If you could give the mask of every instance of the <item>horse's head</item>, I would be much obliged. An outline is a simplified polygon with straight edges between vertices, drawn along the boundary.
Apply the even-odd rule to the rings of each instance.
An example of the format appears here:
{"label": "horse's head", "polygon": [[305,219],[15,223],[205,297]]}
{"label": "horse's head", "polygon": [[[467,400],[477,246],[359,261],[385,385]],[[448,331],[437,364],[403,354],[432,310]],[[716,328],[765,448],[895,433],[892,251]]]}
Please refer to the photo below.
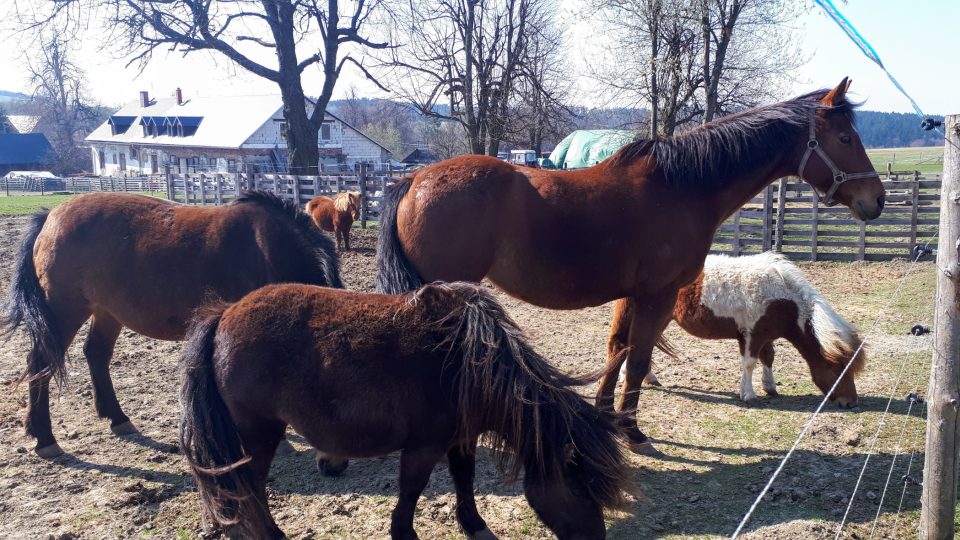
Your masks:
{"label": "horse's head", "polygon": [[828,92],[819,101],[817,109],[811,109],[809,129],[805,137],[805,146],[797,150],[798,175],[813,186],[817,191],[822,203],[831,206],[840,202],[848,207],[856,219],[867,221],[877,218],[883,209],[885,193],[880,179],[867,155],[854,125],[854,105],[845,98],[851,82],[845,77],[838,86]]}
{"label": "horse's head", "polygon": [[837,385],[831,398],[831,402],[842,408],[853,408],[859,404],[859,400],[854,376],[862,370],[866,362],[866,352],[860,345],[859,337],[851,345],[842,345],[833,352],[824,351],[823,358],[827,361],[808,362],[813,380],[817,387],[825,394],[830,390],[846,367],[848,363],[853,362]]}
{"label": "horse's head", "polygon": [[353,218],[355,220],[359,219],[360,215],[360,201],[359,192],[348,192],[349,203],[349,207]]}
{"label": "horse's head", "polygon": [[557,452],[562,464],[558,470],[548,468],[540,471],[536,466],[527,465],[524,480],[525,495],[530,505],[546,526],[561,540],[597,540],[605,538],[604,510],[625,507],[624,490],[629,480],[618,437],[619,433],[613,422],[611,413],[600,411],[584,403],[583,414],[571,423],[569,432],[563,431],[567,442],[552,441],[548,434],[543,440],[544,452]]}

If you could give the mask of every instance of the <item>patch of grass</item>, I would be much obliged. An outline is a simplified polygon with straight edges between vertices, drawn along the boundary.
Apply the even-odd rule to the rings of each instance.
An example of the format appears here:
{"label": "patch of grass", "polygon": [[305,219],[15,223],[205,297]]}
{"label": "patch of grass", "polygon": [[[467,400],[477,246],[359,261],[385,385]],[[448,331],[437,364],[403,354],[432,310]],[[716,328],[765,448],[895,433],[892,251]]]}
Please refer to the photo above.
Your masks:
{"label": "patch of grass", "polygon": [[942,173],[943,167],[943,146],[937,147],[922,147],[870,149],[866,151],[876,170],[883,172],[887,167],[887,163],[891,163],[893,171],[910,171],[917,170],[923,173]]}
{"label": "patch of grass", "polygon": [[[78,195],[72,194],[56,193],[58,194],[36,195],[19,195],[3,196],[0,193],[0,215],[23,215],[33,213],[45,208],[50,209]],[[160,198],[166,199],[165,192],[147,192],[140,194]]]}

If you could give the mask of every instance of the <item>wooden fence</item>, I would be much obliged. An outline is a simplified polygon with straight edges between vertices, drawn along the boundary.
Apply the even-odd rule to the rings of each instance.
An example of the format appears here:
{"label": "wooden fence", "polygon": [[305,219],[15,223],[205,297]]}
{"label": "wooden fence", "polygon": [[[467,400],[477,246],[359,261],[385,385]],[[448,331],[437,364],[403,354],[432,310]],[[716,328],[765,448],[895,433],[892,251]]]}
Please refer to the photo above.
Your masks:
{"label": "wooden fence", "polygon": [[[811,187],[795,178],[783,179],[769,186],[723,224],[716,235],[712,253],[744,255],[773,249],[785,253],[790,259],[818,261],[888,260],[899,257],[910,257],[915,245],[930,242],[931,247],[937,246],[934,237],[940,209],[940,176],[928,178],[916,173],[894,173],[883,182],[887,192],[885,209],[881,217],[867,225],[853,219],[846,207],[838,206],[830,208],[820,205]],[[217,205],[230,201],[239,190],[258,189],[274,192],[303,204],[318,194],[329,195],[344,191],[358,191],[361,195],[361,228],[379,220],[386,187],[399,179],[388,172],[372,173],[363,168],[359,174],[333,173],[316,176],[271,174],[221,173],[168,174],[166,190],[169,199],[190,204]]]}

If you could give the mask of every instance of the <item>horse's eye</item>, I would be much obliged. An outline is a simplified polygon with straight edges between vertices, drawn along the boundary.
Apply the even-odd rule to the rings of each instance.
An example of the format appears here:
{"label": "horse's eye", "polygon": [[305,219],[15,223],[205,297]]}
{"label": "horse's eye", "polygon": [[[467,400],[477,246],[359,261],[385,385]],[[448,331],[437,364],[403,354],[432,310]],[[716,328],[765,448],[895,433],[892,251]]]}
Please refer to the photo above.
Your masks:
{"label": "horse's eye", "polygon": [[849,145],[851,142],[851,137],[847,135],[844,135],[840,137],[840,141],[842,144]]}

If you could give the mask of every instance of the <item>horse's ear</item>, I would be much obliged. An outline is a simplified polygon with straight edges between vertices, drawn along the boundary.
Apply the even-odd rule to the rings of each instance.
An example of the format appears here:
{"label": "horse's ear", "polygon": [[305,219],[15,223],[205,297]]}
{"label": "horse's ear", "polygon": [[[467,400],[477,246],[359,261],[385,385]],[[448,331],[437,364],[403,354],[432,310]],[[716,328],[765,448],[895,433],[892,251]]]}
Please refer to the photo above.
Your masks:
{"label": "horse's ear", "polygon": [[847,90],[851,81],[845,76],[842,81],[821,100],[821,103],[829,107],[835,107],[843,104]]}

